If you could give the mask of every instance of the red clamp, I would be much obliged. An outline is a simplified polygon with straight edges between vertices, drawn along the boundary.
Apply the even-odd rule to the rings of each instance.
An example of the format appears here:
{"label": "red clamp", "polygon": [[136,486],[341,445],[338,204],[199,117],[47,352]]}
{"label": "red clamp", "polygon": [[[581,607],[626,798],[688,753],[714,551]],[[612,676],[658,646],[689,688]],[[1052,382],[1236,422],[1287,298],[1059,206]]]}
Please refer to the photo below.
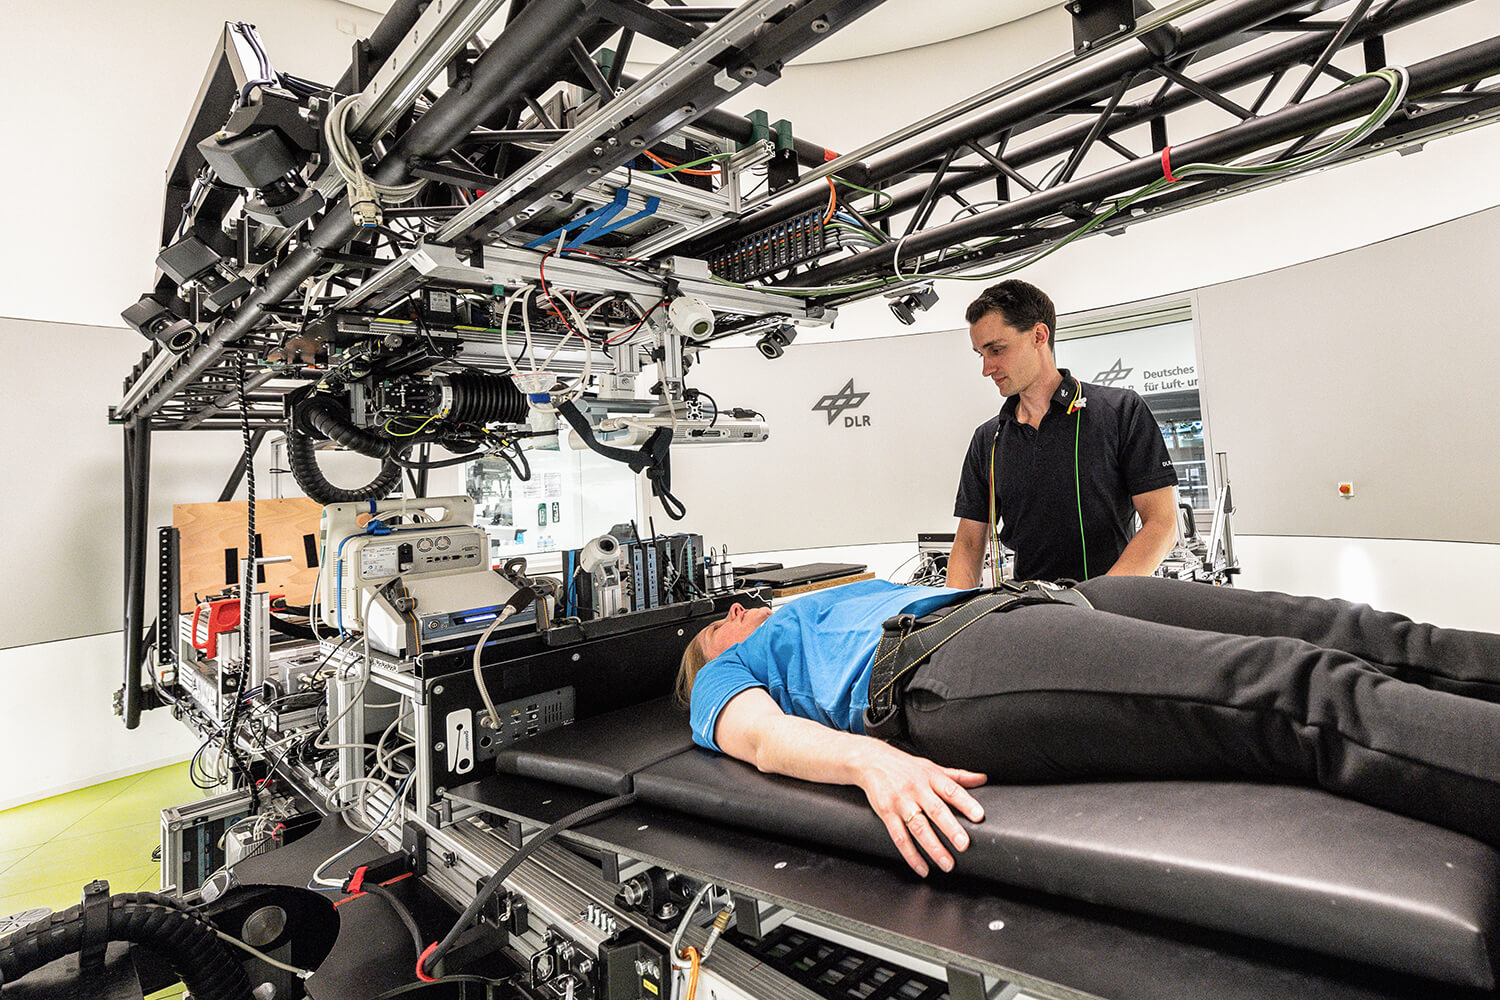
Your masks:
{"label": "red clamp", "polygon": [[1163,174],[1166,180],[1170,183],[1176,183],[1180,178],[1173,175],[1171,167],[1170,155],[1172,146],[1168,145],[1162,149],[1161,159]]}
{"label": "red clamp", "polygon": [[[192,646],[210,659],[217,657],[217,639],[220,634],[233,631],[239,627],[241,614],[239,598],[220,599],[195,606],[192,627]],[[201,644],[198,639],[199,620],[206,608],[208,613],[205,639]]]}
{"label": "red clamp", "polygon": [[343,887],[345,892],[352,895],[363,891],[363,882],[368,870],[368,866],[360,866],[353,872],[348,880]]}
{"label": "red clamp", "polygon": [[[240,627],[241,615],[240,600],[235,597],[208,601],[195,606],[192,625],[191,642],[194,649],[204,653],[211,660],[217,656],[217,639],[220,634],[236,631]],[[205,639],[200,643],[198,639],[198,627],[206,608],[208,612]],[[273,604],[279,601],[284,604],[285,594],[271,594],[270,599]]]}

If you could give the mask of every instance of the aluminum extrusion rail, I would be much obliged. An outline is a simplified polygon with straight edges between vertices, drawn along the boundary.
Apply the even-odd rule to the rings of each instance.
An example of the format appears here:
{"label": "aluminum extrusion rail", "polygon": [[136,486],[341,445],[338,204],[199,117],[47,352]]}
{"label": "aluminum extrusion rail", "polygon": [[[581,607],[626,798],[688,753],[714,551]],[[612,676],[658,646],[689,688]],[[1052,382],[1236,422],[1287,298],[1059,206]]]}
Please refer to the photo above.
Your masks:
{"label": "aluminum extrusion rail", "polygon": [[[614,898],[619,888],[603,880],[600,874],[559,846],[545,845],[507,877],[506,888],[524,895],[533,916],[594,951],[611,936],[588,922],[585,916],[591,904],[606,910],[617,919],[665,947],[669,940],[633,911],[620,908]],[[474,898],[475,888],[506,862],[514,850],[494,832],[482,828],[469,820],[461,820],[440,829],[423,822],[431,849],[447,850],[455,862],[450,866],[429,863],[428,881],[460,910]],[[818,996],[721,939],[714,947],[711,969],[705,969],[756,1000],[819,1000]],[[702,927],[691,927],[684,936],[684,942],[702,947],[707,933]]]}

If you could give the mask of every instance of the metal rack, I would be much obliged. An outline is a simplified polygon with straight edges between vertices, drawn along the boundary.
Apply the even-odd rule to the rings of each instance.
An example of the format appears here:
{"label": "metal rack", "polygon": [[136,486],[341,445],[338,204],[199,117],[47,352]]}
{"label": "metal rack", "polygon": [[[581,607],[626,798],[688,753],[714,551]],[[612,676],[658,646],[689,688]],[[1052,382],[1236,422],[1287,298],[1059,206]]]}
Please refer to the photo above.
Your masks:
{"label": "metal rack", "polygon": [[[125,491],[125,723],[139,721],[151,435],[158,430],[243,430],[248,439],[241,470],[267,432],[285,427],[287,397],[327,375],[329,365],[265,365],[285,331],[357,307],[399,277],[400,296],[420,287],[484,287],[540,275],[538,243],[605,205],[638,215],[654,202],[657,219],[611,231],[596,262],[554,257],[551,266],[570,288],[640,290],[672,282],[693,283],[736,320],[714,336],[781,323],[826,321],[839,302],[910,291],[944,274],[1022,259],[1070,237],[1114,199],[1160,177],[1168,165],[1241,158],[1253,162],[1325,146],[1382,100],[1386,84],[1353,75],[1386,65],[1386,36],[1473,0],[1183,0],[1139,15],[1130,0],[1079,0],[1071,5],[1074,50],[839,157],[800,135],[719,109],[732,94],[775,80],[786,62],[878,5],[879,0],[747,0],[734,7],[653,6],[640,0],[538,0],[510,5],[503,28],[487,45],[476,34],[503,6],[500,0],[397,1],[340,80],[307,99],[324,114],[334,95],[362,95],[348,124],[352,140],[366,144],[389,129],[367,174],[384,185],[424,178],[452,197],[388,209],[391,218],[420,220],[424,238],[415,248],[387,247],[355,224],[338,175],[316,156],[302,168],[307,186],[329,200],[326,211],[295,227],[209,217],[202,232],[235,241],[224,261],[252,290],[219,313],[186,305],[201,339],[178,355],[155,341],[127,378],[111,419],[123,426]],[[1500,118],[1500,39],[1490,37],[1409,64],[1406,103],[1381,129],[1320,166],[1401,149]],[[168,170],[162,237],[168,242],[209,208],[231,212],[236,194],[197,182],[205,162],[197,147],[257,83],[244,38],[226,28]],[[817,212],[840,179],[881,193],[844,199],[874,246],[832,240],[753,287],[723,285],[667,256],[712,260],[745,238]],[[1273,182],[1267,178],[1211,178],[1170,185],[1094,230],[1108,232]],[[689,141],[725,157],[725,184],[675,184],[631,168],[644,149]],[[638,34],[676,50],[639,80],[623,75],[623,61]],[[453,337],[465,365],[494,367],[495,344],[480,331]],[[331,263],[341,266],[342,291],[312,300],[311,280]],[[637,372],[641,351],[599,350],[599,361]],[[770,190],[753,194],[739,184],[743,170],[766,168]],[[645,257],[646,280],[610,265],[627,257]],[[576,371],[580,350],[559,365]],[[485,151],[481,170],[465,152]]]}

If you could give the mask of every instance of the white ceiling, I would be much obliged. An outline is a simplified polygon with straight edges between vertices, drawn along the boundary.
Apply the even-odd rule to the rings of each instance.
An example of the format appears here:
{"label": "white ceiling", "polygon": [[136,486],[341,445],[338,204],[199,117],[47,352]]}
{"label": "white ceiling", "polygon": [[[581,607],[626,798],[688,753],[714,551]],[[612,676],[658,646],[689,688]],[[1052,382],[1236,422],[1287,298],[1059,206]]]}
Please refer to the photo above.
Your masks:
{"label": "white ceiling", "polygon": [[[887,0],[878,7],[819,43],[795,62],[802,64],[832,62],[900,51],[964,36],[998,26],[1060,4],[1061,0]],[[629,61],[658,61],[667,55],[667,48],[639,38]],[[353,6],[383,14],[390,5],[390,0],[342,0]],[[730,0],[687,0],[692,6],[726,6]]]}

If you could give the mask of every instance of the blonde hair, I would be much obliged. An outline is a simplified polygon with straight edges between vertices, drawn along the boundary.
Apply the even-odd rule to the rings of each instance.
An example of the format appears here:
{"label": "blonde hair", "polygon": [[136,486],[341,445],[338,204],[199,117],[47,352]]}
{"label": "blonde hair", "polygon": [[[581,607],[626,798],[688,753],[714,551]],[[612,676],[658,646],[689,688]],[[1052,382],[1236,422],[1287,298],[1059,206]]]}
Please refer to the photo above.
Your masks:
{"label": "blonde hair", "polygon": [[706,626],[690,640],[681,657],[680,666],[676,679],[674,693],[676,701],[684,707],[689,707],[692,690],[697,673],[710,661],[701,641],[706,631]]}

